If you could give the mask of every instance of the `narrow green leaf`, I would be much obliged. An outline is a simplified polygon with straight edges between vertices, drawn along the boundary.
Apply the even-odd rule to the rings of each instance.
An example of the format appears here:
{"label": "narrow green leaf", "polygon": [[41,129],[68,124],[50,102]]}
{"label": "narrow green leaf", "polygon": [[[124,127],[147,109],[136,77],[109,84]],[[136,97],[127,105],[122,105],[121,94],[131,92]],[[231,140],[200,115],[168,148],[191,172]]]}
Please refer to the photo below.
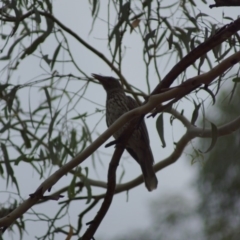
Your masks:
{"label": "narrow green leaf", "polygon": [[210,16],[202,12],[201,12],[197,14],[195,18],[197,20],[200,16],[200,18],[204,17],[208,17]]}
{"label": "narrow green leaf", "polygon": [[201,104],[196,104],[194,100],[194,102],[195,108],[192,114],[191,124],[192,123],[194,125],[198,117],[199,111],[199,107],[200,109]]}
{"label": "narrow green leaf", "polygon": [[205,27],[204,40],[207,40],[208,39],[208,35],[209,31],[207,27]]}
{"label": "narrow green leaf", "polygon": [[193,0],[189,0],[189,2],[190,2],[192,6],[196,7],[197,6]]}
{"label": "narrow green leaf", "polygon": [[195,47],[194,43],[196,36],[195,36],[191,39],[190,44],[190,48],[192,51]]}
{"label": "narrow green leaf", "polygon": [[156,47],[158,47],[162,41],[165,36],[167,32],[167,28],[161,35],[158,41],[157,42]]}
{"label": "narrow green leaf", "polygon": [[213,52],[216,59],[218,59],[221,54],[222,50],[222,44],[220,44],[218,45],[212,49]]}
{"label": "narrow green leaf", "polygon": [[163,118],[163,114],[161,113],[157,119],[156,123],[156,127],[160,138],[161,139],[162,145],[163,148],[167,146],[166,145],[164,137],[164,125]]}
{"label": "narrow green leaf", "polygon": [[89,184],[88,177],[88,169],[86,166],[84,169],[86,173],[86,174],[87,175],[82,178],[85,188],[86,186],[88,198],[87,199],[86,204],[87,204],[91,201],[92,195],[91,185]]}
{"label": "narrow green leaf", "polygon": [[172,127],[173,122],[175,119],[175,117],[171,115],[170,119],[170,123]]}
{"label": "narrow green leaf", "polygon": [[121,26],[123,22],[123,21],[120,20],[114,28],[110,35],[109,36],[109,43],[110,43],[115,35],[116,38],[119,34],[119,29]]}
{"label": "narrow green leaf", "polygon": [[232,49],[230,46],[229,49],[228,49],[222,54],[218,57],[218,61],[219,61],[225,58],[226,56]]}
{"label": "narrow green leaf", "polygon": [[149,39],[153,38],[155,36],[156,30],[156,29],[152,31],[147,34],[144,39],[145,45],[146,50],[148,47],[148,43]]}
{"label": "narrow green leaf", "polygon": [[27,149],[31,148],[31,142],[27,135],[27,134],[26,130],[21,130],[20,132],[25,144],[26,148],[29,148]]}
{"label": "narrow green leaf", "polygon": [[[212,135],[212,140],[210,145],[208,149],[204,152],[202,153],[206,153],[210,151],[215,145],[217,141],[218,137],[218,130],[216,126],[216,125],[211,122],[210,121],[211,125]],[[200,149],[199,151],[201,152]]]}
{"label": "narrow green leaf", "polygon": [[48,137],[50,140],[52,133],[54,124],[60,112],[60,110],[56,112],[51,120],[50,125],[49,123]]}
{"label": "narrow green leaf", "polygon": [[42,56],[43,60],[50,66],[52,61],[48,58],[48,54],[46,54]]}
{"label": "narrow green leaf", "polygon": [[33,152],[39,148],[39,146],[41,146],[45,138],[47,137],[48,133],[49,132],[45,132],[41,137],[40,139],[39,137],[39,139],[36,143],[34,147],[32,148],[32,152]]}
{"label": "narrow green leaf", "polygon": [[1,143],[1,148],[3,155],[4,160],[6,169],[7,171],[7,186],[9,182],[9,178],[10,176],[13,183],[14,183],[18,191],[19,194],[19,189],[17,181],[14,175],[14,172],[12,168],[10,163],[8,154],[6,145],[3,143]]}
{"label": "narrow green leaf", "polygon": [[62,157],[64,159],[68,153],[73,159],[74,155],[73,152],[70,150],[66,144],[62,144],[62,145],[64,148],[65,152],[63,152]]}
{"label": "narrow green leaf", "polygon": [[116,55],[117,55],[117,52],[120,46],[121,42],[121,35],[118,29],[117,30],[115,34],[115,47],[112,59],[112,63],[114,63]]}
{"label": "narrow green leaf", "polygon": [[237,87],[237,83],[235,82],[233,85],[233,87],[231,91],[231,93],[229,99],[229,104],[231,102],[233,97],[235,93],[235,91]]}
{"label": "narrow green leaf", "polygon": [[235,77],[237,78],[233,78],[232,81],[236,83],[240,82],[240,77]]}
{"label": "narrow green leaf", "polygon": [[61,47],[61,43],[59,43],[59,44],[55,51],[53,55],[53,58],[51,64],[51,71],[53,69],[56,59],[59,53]]}
{"label": "narrow green leaf", "polygon": [[123,178],[125,174],[125,170],[123,166],[122,172],[119,178],[119,185],[121,183]]}
{"label": "narrow green leaf", "polygon": [[216,101],[215,95],[213,93],[208,87],[203,87],[205,88],[200,88],[208,92],[212,98],[213,102],[212,105],[214,105]]}
{"label": "narrow green leaf", "polygon": [[4,127],[0,129],[0,133],[2,134],[3,133],[11,127],[11,122],[9,121],[5,124],[1,118],[1,122],[3,126]]}
{"label": "narrow green leaf", "polygon": [[0,84],[0,98],[3,96],[2,93],[7,87],[11,85],[12,84]]}
{"label": "narrow green leaf", "polygon": [[201,67],[203,65],[204,61],[206,58],[206,54],[202,56],[201,55],[199,62],[198,71],[198,75],[200,75]]}
{"label": "narrow green leaf", "polygon": [[9,36],[10,35],[2,34],[4,33],[0,34],[0,35],[2,39],[2,40],[6,40]]}
{"label": "narrow green leaf", "polygon": [[173,34],[171,33],[169,37],[170,38],[167,38],[168,43],[169,47],[169,51],[170,50],[172,49],[173,39]]}
{"label": "narrow green leaf", "polygon": [[172,43],[177,51],[178,53],[178,54],[180,61],[183,57],[183,55],[182,48],[178,42],[173,41]]}
{"label": "narrow green leaf", "polygon": [[4,117],[6,118],[7,121],[9,118],[8,110],[7,106],[3,108],[4,113]]}
{"label": "narrow green leaf", "polygon": [[152,1],[153,0],[146,0],[142,3],[142,7],[145,8],[145,7],[150,5]]}
{"label": "narrow green leaf", "polygon": [[[44,12],[45,8],[44,10],[44,4],[42,3],[45,3],[40,0],[37,1],[37,2],[39,5],[42,11],[43,10]],[[49,10],[50,10],[50,9],[49,8]]]}
{"label": "narrow green leaf", "polygon": [[12,108],[13,102],[15,98],[17,90],[19,89],[19,85],[18,85],[14,87],[7,96],[8,96],[7,105],[9,113],[10,113]]}
{"label": "narrow green leaf", "polygon": [[21,150],[23,149],[15,145],[14,148],[15,146],[15,150],[17,150],[19,154],[18,158],[15,160],[14,165],[17,166],[21,161],[26,159],[27,157],[27,155]]}
{"label": "narrow green leaf", "polygon": [[33,10],[35,14],[35,19],[38,24],[42,23],[41,22],[41,17],[38,11],[34,6],[33,9]]}
{"label": "narrow green leaf", "polygon": [[128,21],[130,13],[130,1],[126,2],[123,6],[122,4],[120,11],[121,13],[121,17],[126,21]]}
{"label": "narrow green leaf", "polygon": [[177,36],[179,40],[180,41],[184,44],[186,49],[189,50],[189,44],[190,40],[189,36],[182,28],[174,26],[175,30],[174,32],[175,36]]}
{"label": "narrow green leaf", "polygon": [[52,113],[51,100],[48,90],[45,86],[44,89],[43,87],[46,96],[47,102],[48,104],[51,117],[52,117]]}
{"label": "narrow green leaf", "polygon": [[217,95],[221,87],[222,77],[222,76],[221,74],[218,78],[217,83],[217,90],[216,88],[215,97]]}
{"label": "narrow green leaf", "polygon": [[[1,148],[3,155],[4,160],[8,175],[9,175],[13,174],[13,170],[10,164],[8,152],[5,144],[3,143],[1,143]],[[7,181],[8,183],[8,180]]]}
{"label": "narrow green leaf", "polygon": [[73,177],[71,182],[68,188],[68,195],[70,199],[71,199],[75,197],[75,193],[76,181],[77,178],[76,173]]}
{"label": "narrow green leaf", "polygon": [[77,141],[77,134],[75,129],[74,128],[71,132],[70,142],[69,146],[72,150],[73,149],[76,147]]}
{"label": "narrow green leaf", "polygon": [[[191,15],[187,10],[184,10],[183,12],[186,16],[189,21],[194,24],[195,28],[194,29],[198,29],[199,28],[198,25],[197,21],[195,17],[194,15],[194,17],[192,16]],[[192,27],[188,27],[184,28],[187,29],[187,30],[191,28],[193,29]]]}
{"label": "narrow green leaf", "polygon": [[92,15],[93,17],[97,8],[98,0],[93,0],[92,5],[93,5],[92,8]]}
{"label": "narrow green leaf", "polygon": [[82,114],[80,114],[77,116],[70,119],[74,120],[80,119],[86,117],[87,117],[87,112],[86,112]]}
{"label": "narrow green leaf", "polygon": [[2,164],[0,164],[0,175],[3,176],[4,174],[4,170]]}
{"label": "narrow green leaf", "polygon": [[29,115],[31,123],[33,129],[35,129],[33,118],[31,106],[31,98],[30,89],[29,87],[28,101],[29,111]]}
{"label": "narrow green leaf", "polygon": [[[44,159],[45,157],[45,155],[42,149],[40,149],[40,151],[39,155],[40,159]],[[44,162],[45,162],[45,161],[44,160]]]}
{"label": "narrow green leaf", "polygon": [[53,165],[59,164],[58,163],[58,159],[59,161],[58,157],[58,153],[55,149],[55,147],[53,141],[49,141],[48,144],[49,156]]}

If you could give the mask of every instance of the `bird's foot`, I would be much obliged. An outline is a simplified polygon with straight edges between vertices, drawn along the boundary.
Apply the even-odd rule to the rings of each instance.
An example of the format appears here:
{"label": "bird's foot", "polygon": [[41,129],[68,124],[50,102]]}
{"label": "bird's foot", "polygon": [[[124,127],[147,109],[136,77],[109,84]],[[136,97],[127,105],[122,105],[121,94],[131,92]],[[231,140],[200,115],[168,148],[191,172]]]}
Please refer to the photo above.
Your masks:
{"label": "bird's foot", "polygon": [[110,142],[105,145],[105,148],[107,148],[113,145],[115,145],[119,142],[116,140],[114,140]]}

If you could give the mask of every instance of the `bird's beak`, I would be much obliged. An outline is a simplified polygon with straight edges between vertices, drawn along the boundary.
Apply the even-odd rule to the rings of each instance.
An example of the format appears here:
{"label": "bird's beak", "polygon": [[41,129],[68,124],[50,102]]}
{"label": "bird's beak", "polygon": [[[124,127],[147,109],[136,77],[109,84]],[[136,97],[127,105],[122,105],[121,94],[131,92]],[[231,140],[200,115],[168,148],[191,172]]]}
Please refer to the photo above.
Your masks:
{"label": "bird's beak", "polygon": [[92,74],[93,77],[99,81],[104,88],[106,90],[107,90],[110,83],[109,78],[110,77],[105,77],[100,75],[94,74]]}
{"label": "bird's beak", "polygon": [[95,74],[92,74],[93,77],[99,81],[100,81],[100,83],[104,84],[106,82],[106,78],[103,76]]}

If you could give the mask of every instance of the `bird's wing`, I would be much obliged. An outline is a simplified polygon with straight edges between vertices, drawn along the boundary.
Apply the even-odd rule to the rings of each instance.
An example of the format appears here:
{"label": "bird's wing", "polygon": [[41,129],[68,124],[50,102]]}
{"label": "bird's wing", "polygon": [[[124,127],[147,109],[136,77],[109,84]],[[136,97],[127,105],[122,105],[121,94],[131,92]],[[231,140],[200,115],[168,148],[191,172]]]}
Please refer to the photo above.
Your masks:
{"label": "bird's wing", "polygon": [[[140,165],[145,176],[149,175],[147,174],[149,173],[145,171],[145,169],[152,168],[152,163],[153,165],[154,161],[152,153],[150,146],[150,142],[148,133],[147,128],[144,119],[144,117],[140,123],[139,122],[138,131],[142,132],[141,133],[141,141],[139,141],[139,149],[144,150],[142,151],[143,155],[143,159],[145,161],[141,161],[140,156],[137,156],[136,152],[132,149],[127,147],[128,148],[126,148],[129,153]],[[131,110],[139,106],[135,100],[129,96],[127,96],[128,100],[128,104],[129,110]],[[146,159],[144,156],[147,156]]]}
{"label": "bird's wing", "polygon": [[[149,144],[149,138],[147,128],[144,119],[142,119],[142,120],[139,124],[139,130],[142,132],[141,137],[143,139],[142,142]],[[128,100],[128,104],[129,110],[133,110],[135,108],[139,106],[138,104],[132,97],[128,96],[127,95]],[[128,147],[126,147],[126,149],[131,156],[141,165],[140,159],[138,157],[134,150]]]}
{"label": "bird's wing", "polygon": [[[143,134],[141,134],[142,138],[143,138],[144,142],[149,143],[150,143],[149,138],[148,132],[146,126],[144,119],[143,118],[139,126],[141,132],[142,130]],[[128,104],[129,110],[131,110],[139,106],[138,104],[132,97],[128,96],[127,95],[128,100]]]}

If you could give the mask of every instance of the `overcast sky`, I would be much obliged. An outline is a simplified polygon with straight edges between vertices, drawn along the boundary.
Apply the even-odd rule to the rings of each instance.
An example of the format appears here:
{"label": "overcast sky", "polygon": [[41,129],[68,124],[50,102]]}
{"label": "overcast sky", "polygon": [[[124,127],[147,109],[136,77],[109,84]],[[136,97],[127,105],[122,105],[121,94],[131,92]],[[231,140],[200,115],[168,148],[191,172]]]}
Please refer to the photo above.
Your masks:
{"label": "overcast sky", "polygon": [[[159,184],[157,190],[152,192],[148,192],[143,184],[130,191],[128,194],[124,193],[119,194],[114,197],[111,207],[99,228],[96,235],[97,240],[99,236],[103,239],[112,239],[113,236],[136,229],[143,228],[149,225],[149,205],[152,201],[157,199],[161,200],[166,196],[177,193],[187,195],[191,201],[195,196],[191,184],[195,176],[196,166],[191,164],[185,153],[190,151],[186,151],[175,164],[164,169],[157,174]],[[96,22],[93,32],[89,35],[89,31],[91,27],[91,10],[87,1],[66,1],[60,0],[54,2],[54,15],[63,23],[81,36],[82,38],[107,56],[107,23],[106,9],[102,6],[99,14],[99,18]],[[146,85],[144,78],[145,74],[142,59],[142,42],[137,38],[137,34],[133,33],[124,43],[127,48],[127,53],[123,61],[123,74],[130,83],[145,91]],[[146,122],[150,137],[151,145],[156,163],[170,155],[174,148],[174,143],[184,134],[185,130],[181,123],[175,120],[172,129],[169,123],[170,115],[165,114],[165,136],[167,147],[163,149],[155,127],[155,123],[156,119],[147,119]],[[88,74],[95,73],[109,76],[114,75],[109,68],[99,59],[94,54],[90,53],[81,46],[74,40],[69,38],[70,45],[77,62]],[[21,189],[23,198],[27,198],[30,193],[34,192],[42,180],[26,165],[20,165],[17,171],[17,175]],[[31,80],[34,77],[43,73],[43,71],[39,66],[39,60],[35,58],[29,57],[20,64],[19,71],[13,75],[13,83],[24,83]],[[98,107],[104,109],[106,96],[103,88],[99,85],[90,84],[90,90],[85,97],[101,105]],[[90,171],[90,177],[95,179],[106,180],[107,168],[111,156],[110,155],[103,158],[104,166],[97,163],[97,174],[92,168],[91,160],[83,162],[83,166],[87,166],[93,171]],[[125,153],[123,162],[126,170],[126,174],[123,179],[124,182],[138,176],[141,172],[139,166]],[[42,98],[42,96],[35,97],[36,89],[23,89],[20,93],[28,107],[30,97],[32,105],[37,104]],[[29,235],[23,238],[26,240],[34,239],[35,234],[40,235],[44,231],[38,222],[29,222],[27,230]],[[76,214],[86,207],[85,202],[73,204],[70,210],[68,221],[75,226],[77,219]],[[201,5],[198,10],[215,17],[221,23],[223,8],[209,10],[208,6]],[[51,211],[57,209],[57,202],[48,202],[39,206],[33,207],[33,210],[41,211],[51,214]],[[57,47],[55,42],[50,40],[45,44],[43,49],[51,55]],[[181,106],[185,111],[186,116],[190,118],[193,110],[193,105],[184,101]],[[80,75],[69,65],[64,67],[59,65],[58,72],[66,74],[71,73]],[[72,180],[69,176],[62,178],[53,188],[54,191],[65,185]],[[164,59],[162,63],[159,67],[162,73],[162,78],[175,63],[170,61],[166,68]],[[87,101],[79,107],[79,112],[94,111],[96,106],[89,105]],[[233,8],[225,8],[223,12],[230,15],[234,18],[237,17],[237,11]],[[83,219],[86,222],[91,221],[99,207],[99,204],[95,209]],[[100,135],[106,128],[105,119],[103,119],[97,130]],[[89,119],[93,127],[101,118],[100,114]],[[152,74],[151,83],[152,90],[158,82],[155,74]],[[108,149],[101,147],[99,151],[111,154],[114,151],[113,147]],[[75,81],[71,87],[72,92],[83,84]],[[0,62],[1,69],[7,62]],[[113,26],[115,22],[114,15],[111,22]],[[196,73],[189,71],[189,77]],[[118,172],[119,176],[121,172],[121,163]],[[94,138],[98,137],[95,133]]]}

